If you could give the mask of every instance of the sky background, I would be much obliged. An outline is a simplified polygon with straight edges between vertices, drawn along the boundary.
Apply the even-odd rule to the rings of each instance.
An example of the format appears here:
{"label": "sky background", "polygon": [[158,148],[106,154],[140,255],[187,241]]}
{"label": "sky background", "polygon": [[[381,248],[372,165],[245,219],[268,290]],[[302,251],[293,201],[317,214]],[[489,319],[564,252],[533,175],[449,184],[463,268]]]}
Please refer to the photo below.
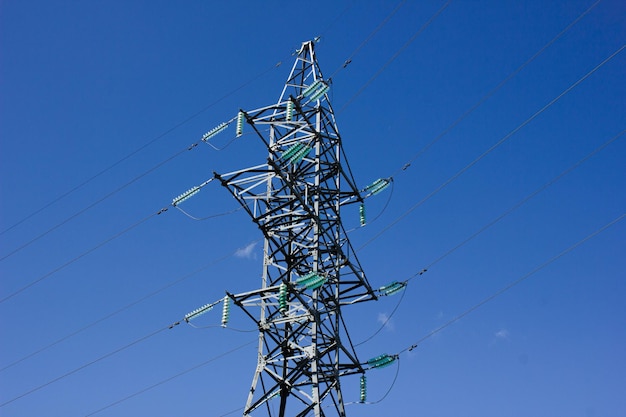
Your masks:
{"label": "sky background", "polygon": [[[315,52],[325,77],[332,77],[331,100],[350,165],[360,187],[394,174],[394,188],[367,201],[370,224],[349,234],[370,282],[375,288],[429,269],[400,295],[344,309],[353,342],[369,338],[403,300],[380,334],[356,348],[360,360],[401,351],[624,214],[626,207],[626,134],[619,137],[509,214],[511,208],[626,129],[626,6],[621,0],[603,0],[459,123],[455,122],[593,5],[594,1],[453,1],[421,32],[445,1],[327,1],[306,2],[200,1],[22,1],[0,2],[0,202],[0,417],[132,416],[217,417],[244,406],[256,363],[256,331],[240,310],[231,309],[231,329],[221,329],[219,308],[188,325],[166,328],[187,313],[224,295],[259,288],[262,269],[261,234],[243,211],[199,222],[172,208],[156,216],[176,196],[214,175],[265,162],[266,153],[257,137],[245,135],[235,141],[232,127],[213,141],[219,152],[203,143],[187,151],[206,131],[235,116],[240,108],[249,110],[276,103],[301,42],[321,36]],[[623,219],[529,276],[524,281],[401,355],[399,365],[368,372],[368,402],[378,402],[392,388],[382,403],[347,405],[348,416],[626,416],[626,279],[626,223]],[[201,218],[234,210],[238,204],[215,182],[182,206],[191,215]],[[342,379],[345,402],[358,402],[358,376]],[[531,117],[617,51],[621,51],[526,124]],[[358,227],[358,213],[352,208],[342,212],[345,227]],[[506,217],[458,248],[452,249],[505,213]],[[499,141],[503,142],[448,184],[449,180]]]}

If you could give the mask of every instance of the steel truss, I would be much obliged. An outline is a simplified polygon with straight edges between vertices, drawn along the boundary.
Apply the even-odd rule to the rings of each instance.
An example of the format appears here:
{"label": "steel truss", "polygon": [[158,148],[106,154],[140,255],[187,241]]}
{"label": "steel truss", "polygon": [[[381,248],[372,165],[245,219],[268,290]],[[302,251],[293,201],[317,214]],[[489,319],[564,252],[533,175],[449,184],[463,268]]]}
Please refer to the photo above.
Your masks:
{"label": "steel truss", "polygon": [[240,114],[245,117],[245,129],[253,129],[268,149],[267,163],[225,174],[214,174],[249,214],[264,235],[264,262],[261,288],[250,292],[227,295],[257,324],[259,331],[258,362],[243,415],[248,416],[254,412],[269,416],[346,415],[340,382],[342,376],[365,372],[347,335],[341,312],[342,306],[375,299],[376,295],[370,286],[349,242],[341,221],[340,210],[342,206],[360,202],[363,198],[350,173],[344,169],[345,162],[334,114],[326,93],[330,85],[323,78],[314,53],[315,40],[302,44],[278,104]]}

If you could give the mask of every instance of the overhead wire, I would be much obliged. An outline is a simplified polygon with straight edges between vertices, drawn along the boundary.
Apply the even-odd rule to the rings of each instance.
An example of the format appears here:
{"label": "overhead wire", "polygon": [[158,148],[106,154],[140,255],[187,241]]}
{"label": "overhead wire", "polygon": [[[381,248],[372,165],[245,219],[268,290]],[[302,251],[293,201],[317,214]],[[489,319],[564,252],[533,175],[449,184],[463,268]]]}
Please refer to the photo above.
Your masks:
{"label": "overhead wire", "polygon": [[[80,328],[16,360],[0,368],[0,372],[10,368],[47,350],[58,344],[67,340],[117,315],[151,298],[168,289],[213,266],[236,254],[239,248],[227,254],[208,263],[184,275],[149,293],[144,295],[133,301],[103,316]],[[257,239],[254,243],[261,239]]]}
{"label": "overhead wire", "polygon": [[[516,285],[524,279],[533,274],[550,263],[554,261],[565,254],[586,241],[614,223],[622,219],[626,214],[624,214],[612,222],[576,244],[569,248],[550,260],[534,270],[530,274],[511,284],[477,305],[472,308],[448,323],[451,324],[456,321],[457,321],[465,315],[472,311],[473,311],[492,299],[500,295],[500,294]],[[625,46],[619,49],[604,61],[583,77],[563,92],[547,105],[528,119],[517,128],[506,136],[501,141],[508,139],[512,135],[540,114],[546,109],[553,104],[564,95],[593,73],[621,51]],[[473,165],[486,154],[486,152],[476,160],[471,163],[470,167]],[[492,150],[502,142],[499,142],[487,151],[487,153]],[[417,344],[412,346],[407,349],[411,350],[417,346]],[[381,401],[385,398],[390,391],[388,391],[385,395]],[[441,327],[435,331],[439,331],[445,327]],[[402,353],[403,351],[399,352]],[[395,378],[394,381],[395,384]]]}
{"label": "overhead wire", "polygon": [[46,279],[70,265],[72,264],[112,241],[141,225],[150,219],[168,210],[165,208],[144,218],[94,246],[90,249],[82,253],[59,266],[36,279],[14,291],[0,299],[0,304],[1,304]]}
{"label": "overhead wire", "polygon": [[[445,4],[426,21],[409,39],[374,75],[336,112],[336,116],[340,114],[385,70],[429,25],[445,10],[452,0],[447,0]],[[370,36],[365,43],[369,42],[372,36],[382,28],[388,21],[399,9],[403,5],[402,1],[383,22]],[[342,146],[340,150],[345,165],[350,176],[354,178],[350,165],[344,151]]]}
{"label": "overhead wire", "polygon": [[567,88],[511,131],[499,140],[471,162],[445,181],[425,197],[399,216],[374,236],[361,245],[357,250],[363,249],[381,236],[406,217],[416,209],[462,175],[490,153],[508,140],[515,134],[576,87],[602,67],[626,48],[626,44],[622,46]]}
{"label": "overhead wire", "polygon": [[451,124],[440,133],[430,142],[420,150],[391,176],[394,176],[401,172],[406,170],[417,158],[423,154],[442,138],[458,125],[463,120],[472,113],[497,92],[509,81],[526,67],[566,33],[585,16],[591,12],[602,0],[598,0],[579,15],[554,37],[518,67],[487,93],[477,102],[463,113]]}
{"label": "overhead wire", "polygon": [[140,179],[146,176],[177,157],[183,153],[195,147],[196,144],[182,150],[162,161],[148,170],[137,176],[131,180],[100,198],[86,207],[80,210],[44,232],[13,250],[7,254],[0,258],[0,262],[5,260],[25,248],[57,229],[66,224],[97,205],[131,185]]}
{"label": "overhead wire", "polygon": [[149,386],[138,391],[119,400],[113,402],[84,416],[85,417],[90,417],[112,407],[137,396],[186,374],[209,364],[217,360],[227,356],[257,342],[254,340],[243,344],[223,353],[184,370],[174,375]]}
{"label": "overhead wire", "polygon": [[[78,367],[40,385],[11,399],[0,404],[0,408],[40,390],[41,389],[61,380],[114,355],[131,347],[151,338],[164,331],[172,329],[178,326],[184,321],[189,322],[188,320],[182,319],[139,338],[127,344],[105,354]],[[187,372],[186,371],[177,375],[179,376]],[[254,342],[254,341],[246,344],[246,346]],[[174,378],[168,378],[169,381]],[[202,362],[205,364],[209,362]]]}
{"label": "overhead wire", "polygon": [[[602,0],[598,0],[580,14],[554,37],[544,45],[528,59],[500,82],[477,102],[467,110],[408,161],[392,174],[392,179],[401,172],[406,170],[417,158],[425,152],[492,96],[504,86],[511,79],[520,72],[567,32],[585,16],[593,10]],[[367,86],[370,83],[409,45],[445,8],[448,4],[446,3],[426,24],[419,29],[405,45],[396,52],[390,61],[389,60],[365,86],[344,105],[340,111],[345,109]],[[402,0],[397,6],[357,49],[352,53],[351,57],[355,55],[362,46],[371,40],[374,34],[384,26],[388,21],[401,7],[405,3]],[[353,175],[350,167],[348,163],[347,167],[350,174]],[[341,67],[333,73],[330,79],[341,69]],[[347,159],[344,152],[344,160],[347,165]],[[345,62],[351,62],[350,58]],[[386,208],[390,201],[388,201],[385,207]],[[343,69],[347,66],[344,64]]]}
{"label": "overhead wire", "polygon": [[244,409],[246,407],[240,407],[236,409],[235,409],[225,413],[226,414],[221,414],[217,417],[226,417]]}
{"label": "overhead wire", "polygon": [[348,66],[352,61],[352,60],[365,45],[370,42],[375,35],[386,25],[389,21],[401,8],[406,2],[408,0],[401,0],[396,6],[378,25],[361,43],[346,59],[343,64],[334,71],[329,78],[331,81],[337,73]]}
{"label": "overhead wire", "polygon": [[197,147],[202,142],[209,143],[208,141],[204,141],[201,139],[182,149],[164,160],[153,166],[139,175],[100,198],[86,207],[80,210],[44,232],[13,250],[7,254],[0,258],[0,262],[1,262],[49,234],[74,219],[126,188],[173,160],[184,153]]}
{"label": "overhead wire", "polygon": [[243,207],[241,207],[224,212],[212,215],[201,217],[197,217],[193,216],[178,206],[178,205],[174,207],[177,209],[186,216],[191,219],[197,221],[203,221],[232,214],[239,211],[243,209]]}
{"label": "overhead wire", "polygon": [[[405,171],[414,161],[442,138],[474,111],[498,91],[509,81],[520,72],[560,38],[585,16],[591,12],[602,0],[598,0],[580,14],[554,37],[544,45],[528,59],[500,82],[477,102],[462,114],[456,120],[424,147],[407,162],[390,176],[391,180],[401,172]],[[384,21],[385,23],[397,12],[404,2],[400,2],[394,10]],[[375,33],[383,26],[379,26],[368,38],[368,42]],[[394,54],[394,58],[401,53],[403,49],[402,48]],[[341,149],[344,161],[347,162],[343,148]],[[349,163],[347,166],[349,173],[353,176]],[[383,71],[384,67],[380,69],[379,73]],[[391,197],[384,208],[389,204]],[[421,27],[417,34],[421,33]],[[349,105],[347,103],[342,110]],[[348,233],[356,229],[356,228],[348,231]],[[383,215],[384,210],[379,215]],[[435,16],[430,19],[432,21]],[[356,54],[356,50],[352,55]]]}
{"label": "overhead wire", "polygon": [[[404,171],[422,154],[460,123],[465,118],[492,96],[512,78],[533,61],[584,17],[589,13],[602,1],[598,0],[579,15],[554,37],[536,52],[531,57],[518,67],[471,107],[467,110],[449,126],[422,149],[390,177],[393,179],[399,172]],[[625,132],[623,131],[609,140],[548,183],[531,194],[490,223],[486,225],[474,234],[447,252],[438,259],[410,277],[406,282],[421,275],[435,264],[465,244],[515,210],[543,190],[548,187],[575,168],[617,139]],[[401,304],[404,294],[393,311],[375,332],[366,341],[370,340],[378,334],[382,330]],[[371,242],[367,241],[359,250]]]}
{"label": "overhead wire", "polygon": [[[411,161],[412,161],[418,156],[414,157]],[[624,48],[623,47],[618,51],[616,53],[620,51],[622,51],[620,50]],[[599,1],[595,3],[594,5],[595,7],[595,4],[599,3]],[[0,300],[0,302],[4,301],[5,300]],[[465,117],[466,114],[465,113],[463,117]],[[98,413],[100,411],[99,409]],[[448,3],[449,3],[449,2],[448,1]],[[447,4],[446,5],[447,7]],[[593,7],[593,6],[592,5],[592,7]],[[580,18],[580,17],[579,16],[579,18]],[[596,69],[597,69],[597,68],[596,67]],[[345,106],[344,105],[344,107],[345,107]],[[622,133],[623,133],[623,132],[622,131]],[[121,162],[121,161],[120,160],[120,162]],[[623,216],[622,215],[622,217],[623,217]],[[3,233],[4,233],[4,232],[3,231]],[[386,395],[385,394],[385,396],[386,396]],[[91,415],[91,414],[90,413],[90,415]]]}
{"label": "overhead wire", "polygon": [[364,404],[370,405],[374,405],[380,403],[386,399],[393,389],[397,381],[399,375],[400,367],[400,360],[399,356],[396,360],[396,372],[394,377],[390,386],[383,396],[379,399],[375,401],[371,402],[364,402]]}
{"label": "overhead wire", "polygon": [[92,365],[112,356],[137,344],[157,335],[166,330],[170,329],[172,327],[168,326],[159,329],[137,339],[125,345],[82,365],[51,380],[13,398],[0,404],[0,408],[1,408],[15,401],[31,394],[54,383],[78,372]]}
{"label": "overhead wire", "polygon": [[[530,271],[484,299],[440,326],[428,333],[413,344],[397,352],[394,356],[399,363],[400,355],[413,350],[425,341],[468,315],[494,299],[498,297],[556,261],[574,250],[586,242],[614,225],[618,223],[626,217],[626,213],[623,213],[578,241],[542,263]],[[379,402],[385,399],[393,387],[397,378],[397,373],[391,387]]]}
{"label": "overhead wire", "polygon": [[[82,258],[135,228],[149,219],[168,211],[169,208],[166,206],[155,213],[146,217],[112,236],[99,243],[90,249],[73,258],[69,261],[56,268],[6,296],[0,300],[0,304],[1,304],[18,294],[47,278]],[[206,181],[174,199],[170,206],[176,207],[183,201],[194,195],[211,182],[212,182],[213,178]],[[223,213],[214,215],[206,218],[211,218],[218,217],[222,215],[232,214],[233,211]]]}
{"label": "overhead wire", "polygon": [[380,326],[374,333],[360,342],[354,345],[355,348],[366,343],[373,339],[376,336],[387,326],[391,319],[398,309],[403,301],[407,291],[403,291],[396,305],[389,315],[385,317]]}
{"label": "overhead wire", "polygon": [[100,171],[54,199],[40,208],[28,215],[1,232],[0,236],[9,231],[58,202],[72,194],[104,174],[145,149],[167,135],[186,124],[211,108],[264,76],[282,64],[282,61],[279,62],[264,70],[258,74],[209,104],[158,135],[154,138],[104,169]]}
{"label": "overhead wire", "polygon": [[518,285],[543,269],[569,253],[591,239],[618,223],[626,217],[626,212],[617,217],[565,249],[556,255],[550,258],[519,278],[511,282],[507,285],[481,301],[430,332],[418,340],[413,344],[399,351],[398,355],[411,351],[417,347],[426,340],[453,324],[484,305],[503,294],[512,288]]}
{"label": "overhead wire", "polygon": [[[70,265],[86,256],[132,230],[144,223],[148,220],[161,214],[168,211],[169,207],[164,207],[157,212],[150,215],[137,222],[99,243],[90,249],[82,253],[54,269],[34,280],[28,284],[14,291],[8,295],[0,299],[0,304],[1,304],[40,282],[46,279]],[[218,217],[221,215],[231,214],[229,212],[221,214],[217,214],[211,217]],[[197,188],[199,189],[211,181],[207,181],[200,186]],[[173,203],[172,206],[176,207],[178,205]]]}
{"label": "overhead wire", "polygon": [[[626,132],[626,128],[606,141],[569,167],[553,178],[532,192],[489,222],[484,225],[468,237],[429,263],[422,269],[418,272],[414,273],[403,281],[407,286],[412,280],[421,276],[435,265],[496,224],[531,200],[533,198],[548,188],[579,167],[588,160],[622,137]],[[355,346],[361,345],[369,341],[381,332],[397,311],[403,300],[406,292],[405,290],[393,310],[386,318],[378,329],[370,336]]]}
{"label": "overhead wire", "polygon": [[340,108],[337,114],[339,114],[355,100],[384,70],[409,46],[441,13],[448,7],[452,0],[447,0],[442,7],[435,12],[409,39],[372,77]]}
{"label": "overhead wire", "polygon": [[[428,264],[425,268],[429,269],[491,227],[516,210],[543,191],[548,188],[573,171],[588,160],[620,138],[626,133],[626,128],[603,143],[591,152],[543,185],[519,201],[490,222],[486,224],[464,240],[450,249]],[[407,280],[414,279],[417,275],[414,275]]]}

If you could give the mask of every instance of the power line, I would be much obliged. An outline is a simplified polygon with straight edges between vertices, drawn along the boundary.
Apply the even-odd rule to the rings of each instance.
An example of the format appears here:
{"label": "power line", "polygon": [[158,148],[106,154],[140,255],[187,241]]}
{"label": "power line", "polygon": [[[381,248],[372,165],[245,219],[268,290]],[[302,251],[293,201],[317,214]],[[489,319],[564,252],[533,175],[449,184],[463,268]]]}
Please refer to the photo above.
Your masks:
{"label": "power line", "polygon": [[182,150],[164,160],[131,180],[100,198],[86,207],[80,210],[51,228],[44,232],[0,258],[1,262],[13,255],[57,229],[109,198],[124,189],[131,185],[140,179],[146,176],[177,157],[196,146],[199,143],[195,143],[189,147]]}
{"label": "power line", "polygon": [[[57,229],[109,198],[156,170],[173,160],[187,151],[195,149],[201,142],[210,143],[204,136],[202,139],[181,150],[155,165],[146,171],[139,175],[100,198],[86,207],[80,210],[51,228],[10,252],[0,259],[0,262],[6,259],[47,235]],[[230,214],[234,211],[230,211],[206,217],[205,219],[217,217],[228,214]],[[198,186],[198,189],[202,188],[212,181],[211,179]],[[226,126],[233,121],[231,119],[228,123],[224,123],[223,126]],[[184,213],[189,217],[193,217],[181,210]],[[176,204],[173,205],[178,208]],[[195,219],[199,220],[203,219]]]}
{"label": "power line", "polygon": [[559,253],[538,266],[532,270],[494,293],[442,325],[421,338],[414,344],[398,352],[398,355],[414,349],[426,340],[484,305],[514,287],[521,283],[533,275],[575,249],[581,245],[617,223],[626,217],[626,212],[619,216]]}
{"label": "power line", "polygon": [[386,16],[379,24],[361,43],[346,59],[342,65],[335,70],[329,78],[331,81],[337,73],[348,66],[352,61],[354,57],[366,44],[370,42],[373,37],[380,31],[399,10],[405,4],[407,0],[401,0],[396,6],[391,13]]}
{"label": "power line", "polygon": [[[551,258],[521,277],[496,292],[449,321],[429,333],[420,339],[414,344],[398,352],[397,355],[399,355],[412,350],[424,341],[456,322],[525,280],[602,232],[620,221],[626,216],[626,212]],[[36,391],[75,373],[91,365],[115,354],[155,335],[166,329],[170,329],[174,326],[168,326],[134,341],[122,347],[50,381],[31,390],[0,405],[1,407],[30,394]],[[150,386],[112,403],[90,414],[86,415],[86,417],[93,415],[165,383],[205,365],[220,358],[243,348],[255,342],[251,341],[232,350],[206,361],[175,375]],[[384,396],[379,400],[370,404],[375,404],[383,401],[391,391],[396,381],[399,370],[399,363],[398,368],[391,386]]]}
{"label": "power line", "polygon": [[68,261],[56,268],[6,296],[0,300],[0,304],[10,299],[54,274],[105,245],[135,228],[144,223],[148,220],[158,215],[167,210],[167,207],[158,212],[150,215],[119,232],[86,251]]}
{"label": "power line", "polygon": [[[428,264],[425,268],[429,269],[430,268],[473,239],[486,230],[491,227],[526,203],[540,193],[551,186],[565,176],[573,171],[589,159],[604,149],[612,143],[617,140],[626,133],[626,130],[623,130],[605,142],[581,159],[571,166],[524,198],[497,217],[479,229],[467,238]],[[408,279],[410,280],[416,276],[416,275]]]}
{"label": "power line", "polygon": [[155,331],[137,339],[130,343],[123,346],[100,357],[87,363],[45,383],[34,388],[10,400],[0,404],[0,408],[37,391],[43,388],[69,376],[96,363],[101,361],[137,344],[150,338],[172,327],[168,326]]}
{"label": "power line", "polygon": [[393,174],[394,176],[403,171],[415,161],[420,156],[447,134],[463,120],[497,92],[510,80],[532,62],[567,32],[602,1],[598,0],[588,8],[570,23],[560,32],[527,60],[517,68],[486,94],[476,103],[468,109],[430,142],[419,151],[406,163]]}
{"label": "power line", "polygon": [[[153,217],[168,211],[168,207],[164,207],[157,212],[141,220],[111,237],[103,241],[92,248],[74,258],[23,287],[0,300],[0,304],[39,282],[66,267],[85,256],[93,252],[116,238],[121,236]],[[213,178],[210,179],[180,195],[176,198],[173,201],[170,205],[176,207],[181,203],[194,195],[211,182],[212,182]],[[231,210],[226,212],[207,217],[206,219],[234,213],[235,211]]]}
{"label": "power line", "polygon": [[97,410],[85,415],[85,417],[90,417],[127,400],[135,397],[141,394],[166,383],[183,375],[207,365],[210,363],[222,358],[257,342],[253,340],[212,358],[209,359],[183,371],[178,373],[175,375],[160,381],[123,398],[113,402]]}
{"label": "power line", "polygon": [[[4,301],[3,299],[2,301]],[[596,4],[597,4],[597,3],[596,2]],[[622,131],[622,133],[623,133],[623,132]],[[0,300],[0,302],[1,302],[1,301]]]}
{"label": "power line", "polygon": [[[191,120],[221,101],[240,90],[273,69],[279,66],[281,62],[258,75],[204,108],[190,116],[102,171],[91,177],[67,192],[58,197],[46,205],[2,232],[1,235],[81,188],[87,184],[141,151],[160,139]],[[200,143],[197,142],[170,157],[81,210],[4,256],[0,261],[4,260],[77,217],[165,164],[186,151],[194,148]],[[2,368],[0,372],[9,368],[54,346],[123,311],[181,281],[181,279],[133,302],[55,341],[36,351],[17,360]],[[93,248],[39,278],[0,300],[0,304],[50,276],[109,242],[131,230],[153,216],[151,215],[99,244]],[[407,0],[403,0],[352,54],[353,57],[388,21]],[[240,209],[214,215],[199,219],[192,216],[177,206],[175,207],[193,220],[202,220],[229,214]],[[324,30],[328,30],[351,6],[350,5]],[[164,209],[155,214],[160,214],[168,209]]]}
{"label": "power line", "polygon": [[[483,226],[471,235],[429,263],[425,267],[402,282],[406,285],[412,280],[422,275],[428,270],[441,261],[485,231],[525,204],[540,193],[542,192],[576,169],[585,162],[614,142],[623,136],[626,132],[626,128],[605,142],[552,179],[519,201],[494,219]],[[354,346],[362,345],[372,339],[381,332],[385,326],[391,319],[397,311],[404,299],[406,292],[404,292],[394,308],[381,325],[373,334],[361,342]]]}
{"label": "power line", "polygon": [[[145,176],[159,168],[188,150],[195,148],[200,143],[197,142],[166,159],[130,181],[114,190],[83,209],[77,212],[51,228],[5,255],[0,261],[4,260],[35,242],[102,202]],[[94,179],[136,153],[137,153],[171,131],[197,116],[215,104],[249,84],[270,70],[265,71],[265,72],[244,84],[205,108],[169,130],[105,170],[85,182],[73,190],[65,194],[67,195]],[[403,46],[392,58],[393,61],[404,49],[411,42],[446,8],[450,0],[433,17],[414,34],[408,43]],[[88,253],[93,252],[94,248],[49,274],[45,275],[41,278],[3,299],[0,299],[0,303],[3,302],[55,272],[72,263]],[[397,10],[403,4],[400,4],[393,13],[383,21],[383,25]],[[102,244],[95,247],[97,248],[113,239],[109,239]],[[382,72],[386,67],[386,64],[378,73]],[[183,211],[183,213],[190,217],[195,218]],[[206,217],[208,218],[217,217],[217,215]],[[370,79],[369,84],[373,81],[374,78]],[[381,26],[374,31],[377,32]],[[392,62],[388,61],[387,65]]]}
{"label": "power line", "polygon": [[[171,329],[179,325],[183,320],[172,323],[168,326],[151,333],[106,354],[81,366],[22,394],[6,402],[0,404],[0,408],[41,389],[75,373],[131,347],[152,337],[167,329]],[[87,328],[92,326],[148,298],[182,281],[192,275],[206,268],[205,267],[185,276],[138,300],[95,322],[48,346],[49,347],[79,333]],[[40,350],[2,369],[3,370],[44,350]],[[218,262],[232,255],[237,251],[225,256],[214,263]],[[189,370],[177,375],[179,376],[189,371]],[[239,349],[235,349],[230,352],[232,352]],[[210,360],[202,364],[210,362]],[[170,380],[175,377],[167,379]],[[185,319],[184,321],[189,321]]]}
{"label": "power line", "polygon": [[33,352],[14,361],[0,369],[1,372],[26,360],[31,358],[60,343],[67,340],[100,323],[154,296],[173,286],[178,284],[199,273],[207,269],[211,266],[215,265],[234,255],[238,249],[228,254],[216,259],[205,265],[180,277],[177,279],[121,307],[86,325],[60,338]]}
{"label": "power line", "polygon": [[[227,98],[246,87],[281,65],[281,61],[278,62],[219,98],[198,111],[189,116],[130,153],[101,171],[90,177],[82,182],[20,220],[1,232],[0,235],[4,234],[70,195],[104,174],[145,149],[170,133],[181,127],[192,120]],[[108,195],[104,198],[107,198],[111,195]]]}
{"label": "power line", "polygon": [[446,9],[451,2],[451,0],[447,0],[445,4],[433,15],[431,16],[429,20],[420,27],[398,51],[369,79],[338,111],[337,114],[341,113],[384,71],[429,25]]}
{"label": "power line", "polygon": [[[467,110],[442,132],[416,154],[390,177],[392,179],[401,172],[406,170],[414,161],[454,128],[464,119],[479,107],[492,96],[516,75],[520,72],[567,32],[602,1],[598,0],[579,15],[554,37],[536,52],[527,60],[506,77],[476,103]],[[369,41],[373,36],[399,9],[405,1],[401,1],[398,5],[366,40]],[[353,55],[367,42],[363,42],[352,55]],[[383,211],[387,208],[389,202],[388,200]],[[381,212],[376,219],[383,213]],[[401,53],[397,51],[396,55]]]}
{"label": "power line", "polygon": [[[625,132],[622,132],[619,134],[584,158],[576,164],[558,176],[553,180],[524,200],[521,203],[513,207],[516,208],[522,204],[526,201],[531,197],[535,195],[540,191],[546,188],[560,178],[574,169],[583,162],[605,147],[610,143],[615,140]],[[553,262],[561,256],[562,256],[569,251],[572,250],[579,245],[596,234],[601,232],[604,228],[591,235],[581,241],[567,250],[558,255],[559,256],[554,257],[548,262],[544,264],[539,268],[533,270],[531,274],[536,272],[540,269],[544,267],[549,263]],[[505,289],[500,291],[496,294],[492,296],[488,299],[464,314],[465,315],[479,307],[483,304],[494,298],[513,286],[517,283],[511,285]],[[463,316],[458,316],[455,320],[448,323],[451,324],[455,321],[459,320]],[[626,216],[626,214],[613,222],[614,223],[622,219],[620,218]],[[610,227],[610,224],[604,227]],[[435,331],[439,331],[443,329],[443,328]],[[539,114],[536,112],[535,116]],[[600,68],[598,66],[596,69]],[[583,80],[581,79],[579,82]],[[570,89],[574,87],[572,86]],[[568,89],[566,92],[570,90]],[[507,212],[505,215],[509,213]],[[501,218],[505,216],[501,216]],[[528,277],[526,276],[524,279]]]}
{"label": "power line", "polygon": [[391,319],[398,309],[405,297],[407,291],[403,291],[396,305],[392,311],[383,321],[380,326],[375,332],[365,339],[358,343],[353,346],[357,347],[366,343],[373,339],[376,336],[385,328]]}
{"label": "power line", "polygon": [[[549,259],[519,278],[513,281],[507,285],[481,301],[430,332],[411,345],[401,350],[394,355],[385,355],[389,358],[393,358],[399,362],[400,355],[413,350],[426,340],[445,329],[499,296],[521,283],[530,277],[564,256],[607,229],[616,224],[626,217],[626,212],[619,216],[554,256]],[[397,378],[397,372],[391,387],[379,402],[385,399],[393,387]]]}
{"label": "power line", "polygon": [[[0,236],[16,227],[48,208],[77,191],[107,172],[134,156],[177,129],[181,127],[216,105],[227,98],[233,95],[282,65],[281,60],[237,87],[171,127],[117,161],[77,185],[49,202],[4,230],[0,232]],[[354,4],[349,4],[334,20],[327,25],[323,32],[328,31]],[[91,208],[100,202],[118,192],[126,186],[123,186],[107,196],[86,208],[85,211]],[[65,223],[75,217],[74,216],[44,233],[43,235],[47,234]],[[217,148],[210,144],[215,150],[223,150]],[[148,173],[156,169],[155,168],[148,171]],[[82,211],[75,215],[81,215]],[[33,242],[29,242],[26,246]],[[231,141],[226,146],[230,145]],[[18,250],[22,249],[21,246]]]}
{"label": "power line", "polygon": [[588,72],[558,95],[548,103],[507,134],[467,165],[456,173],[421,200],[410,208],[384,228],[380,232],[360,246],[358,250],[362,249],[377,239],[406,217],[417,208],[427,201],[471,168],[482,159],[513,136],[516,133],[554,104],[560,99],[594,73],[607,63],[613,58],[626,48],[626,44],[622,46]]}

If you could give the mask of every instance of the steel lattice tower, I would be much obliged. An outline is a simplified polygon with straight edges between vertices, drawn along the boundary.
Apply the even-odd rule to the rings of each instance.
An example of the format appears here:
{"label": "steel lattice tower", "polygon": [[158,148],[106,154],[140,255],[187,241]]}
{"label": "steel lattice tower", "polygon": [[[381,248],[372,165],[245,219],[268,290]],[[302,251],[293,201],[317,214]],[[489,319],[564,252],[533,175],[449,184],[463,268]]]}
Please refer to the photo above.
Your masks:
{"label": "steel lattice tower", "polygon": [[348,338],[341,310],[342,306],[375,299],[376,295],[370,286],[350,244],[340,216],[341,206],[361,202],[363,198],[346,164],[339,133],[327,94],[329,82],[323,78],[314,51],[315,41],[303,42],[278,102],[274,105],[248,112],[240,111],[237,126],[238,136],[244,127],[253,130],[268,148],[268,158],[266,163],[225,174],[214,174],[245,209],[264,234],[264,249],[262,283],[260,289],[244,293],[227,295],[257,324],[259,331],[258,361],[243,415],[294,416],[308,416],[345,415],[340,377],[365,372]]}

